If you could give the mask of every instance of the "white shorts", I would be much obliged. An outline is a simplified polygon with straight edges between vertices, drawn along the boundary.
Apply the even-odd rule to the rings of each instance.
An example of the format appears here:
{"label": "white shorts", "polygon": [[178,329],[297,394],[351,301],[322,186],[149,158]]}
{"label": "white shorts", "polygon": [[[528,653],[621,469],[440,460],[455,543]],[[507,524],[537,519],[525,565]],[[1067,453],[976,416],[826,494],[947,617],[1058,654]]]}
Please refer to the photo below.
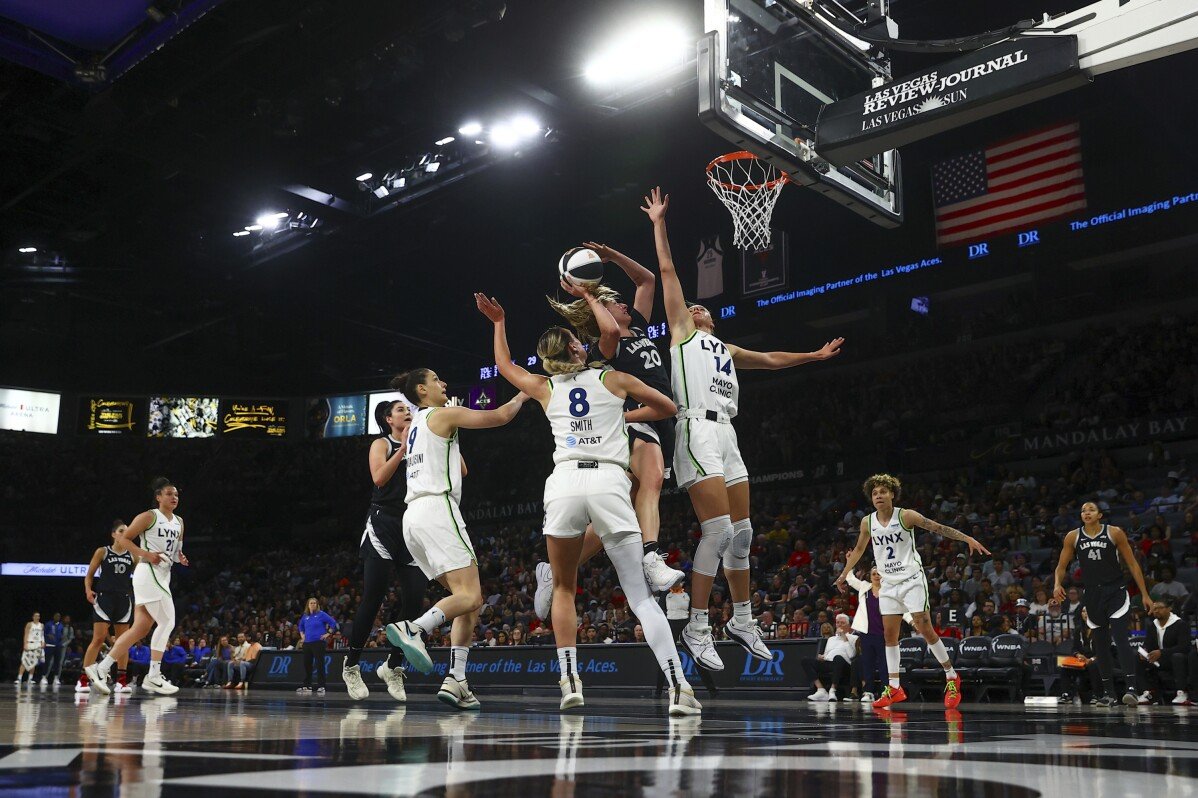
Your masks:
{"label": "white shorts", "polygon": [[468,535],[465,522],[457,503],[448,495],[418,497],[407,505],[407,509],[403,517],[403,536],[408,549],[415,563],[431,581],[446,573],[477,564],[477,559]]}
{"label": "white shorts", "polygon": [[926,575],[922,572],[896,584],[883,582],[879,594],[879,610],[882,615],[902,615],[906,613],[928,612],[930,608],[928,587]]}
{"label": "white shorts", "polygon": [[44,650],[40,648],[35,649],[27,649],[22,652],[21,665],[28,671],[34,670],[40,662],[44,661]]}
{"label": "white shorts", "polygon": [[701,418],[680,418],[677,424],[673,470],[678,486],[685,489],[698,482],[713,476],[722,476],[726,485],[731,486],[748,480],[748,472],[739,450],[736,432],[731,423],[722,423]]}
{"label": "white shorts", "polygon": [[164,569],[160,566],[154,566],[145,562],[139,562],[133,570],[132,583],[135,606],[140,606],[162,600],[172,600],[170,589],[170,570],[169,565]]}
{"label": "white shorts", "polygon": [[566,462],[557,466],[546,481],[544,496],[545,517],[543,530],[545,535],[568,538],[583,535],[589,522],[593,524],[596,532],[605,543],[611,538],[625,536],[631,532],[639,536],[640,528],[630,500],[631,480],[621,466],[608,463],[597,463],[596,467],[580,468],[576,462]]}

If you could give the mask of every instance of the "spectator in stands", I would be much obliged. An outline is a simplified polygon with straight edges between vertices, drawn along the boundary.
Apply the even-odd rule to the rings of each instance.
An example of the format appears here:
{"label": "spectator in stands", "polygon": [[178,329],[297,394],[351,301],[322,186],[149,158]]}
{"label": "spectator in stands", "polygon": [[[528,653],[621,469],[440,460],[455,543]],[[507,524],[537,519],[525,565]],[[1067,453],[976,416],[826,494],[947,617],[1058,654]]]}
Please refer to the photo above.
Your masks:
{"label": "spectator in stands", "polygon": [[496,646],[503,647],[510,646],[511,644],[510,638],[508,632],[501,629],[496,636]]}
{"label": "spectator in stands", "polygon": [[1029,614],[1034,615],[1038,615],[1047,614],[1049,610],[1049,601],[1047,591],[1041,588],[1035,591],[1033,600],[1029,605]]}
{"label": "spectator in stands", "polygon": [[812,555],[805,540],[799,539],[794,542],[793,550],[790,555],[787,562],[788,567],[794,569],[804,569],[810,566],[812,562]]}
{"label": "spectator in stands", "polygon": [[[1063,691],[1060,697],[1061,703],[1071,703],[1075,694],[1084,703],[1094,704],[1102,693],[1101,679],[1095,654],[1091,630],[1083,623],[1078,634],[1074,640],[1073,658],[1080,663],[1080,667],[1065,667],[1061,669]],[[1054,609],[1060,610],[1060,605],[1053,605]],[[1082,619],[1086,611],[1082,608]]]}
{"label": "spectator in stands", "polygon": [[1164,567],[1161,572],[1161,581],[1157,582],[1150,590],[1150,596],[1155,599],[1170,599],[1170,604],[1183,602],[1190,593],[1184,584],[1176,580],[1176,571],[1171,567]]}
{"label": "spectator in stands", "polygon": [[990,581],[994,588],[1001,591],[1015,583],[1015,577],[1007,571],[1004,561],[996,558],[993,562],[993,572],[990,576]]}
{"label": "spectator in stands", "polygon": [[1010,619],[1012,628],[1027,637],[1029,631],[1035,631],[1037,639],[1039,639],[1039,626],[1037,617],[1030,614],[1030,605],[1026,598],[1018,598],[1015,603],[1015,613]]}
{"label": "spectator in stands", "polygon": [[856,654],[857,635],[853,634],[848,615],[841,614],[836,616],[836,631],[828,637],[823,653],[812,659],[803,660],[802,665],[807,674],[812,678],[817,689],[807,700],[818,702],[834,702],[838,700],[836,687],[845,681],[849,675],[852,661]]}
{"label": "spectator in stands", "polygon": [[240,666],[248,652],[250,647],[250,643],[246,631],[238,632],[237,639],[237,643],[232,649],[229,660],[226,664],[226,681],[222,688],[227,689],[233,689],[238,686],[239,682],[234,682],[234,673],[240,673]]}
{"label": "spectator in stands", "polygon": [[200,686],[215,687],[220,686],[227,671],[227,666],[232,656],[233,648],[227,635],[220,637],[218,642],[211,652],[205,670],[205,676]]}
{"label": "spectator in stands", "polygon": [[143,639],[138,641],[135,645],[130,648],[129,655],[128,676],[131,681],[138,683],[137,678],[139,677],[143,678],[148,673],[150,658],[150,650]]}
{"label": "spectator in stands", "polygon": [[861,703],[872,703],[887,679],[883,622],[880,610],[879,596],[881,588],[881,579],[877,567],[871,567],[869,581],[861,580],[855,573],[847,574],[846,583],[858,592],[857,609],[852,622],[852,628],[860,647],[861,657],[857,673],[862,682]]}
{"label": "spectator in stands", "polygon": [[[1172,610],[1172,602],[1167,598],[1161,598],[1154,601],[1152,609],[1152,622],[1146,624],[1144,641],[1141,658],[1137,660],[1137,679],[1140,685],[1152,685],[1150,690],[1147,686],[1139,698],[1142,705],[1157,702],[1163,703],[1166,689],[1185,690],[1186,657],[1191,646],[1189,629]],[[1153,690],[1157,693],[1158,701],[1154,701]]]}
{"label": "spectator in stands", "polygon": [[182,685],[184,670],[190,658],[181,636],[176,636],[172,644],[164,653],[161,668],[164,676],[173,684]]}
{"label": "spectator in stands", "polygon": [[1067,603],[1061,607],[1063,614],[1074,617],[1078,616],[1083,607],[1082,602],[1082,592],[1080,588],[1076,586],[1071,586],[1067,592]]}
{"label": "spectator in stands", "polygon": [[771,610],[764,610],[758,620],[759,627],[765,639],[774,639],[777,635],[778,625]]}

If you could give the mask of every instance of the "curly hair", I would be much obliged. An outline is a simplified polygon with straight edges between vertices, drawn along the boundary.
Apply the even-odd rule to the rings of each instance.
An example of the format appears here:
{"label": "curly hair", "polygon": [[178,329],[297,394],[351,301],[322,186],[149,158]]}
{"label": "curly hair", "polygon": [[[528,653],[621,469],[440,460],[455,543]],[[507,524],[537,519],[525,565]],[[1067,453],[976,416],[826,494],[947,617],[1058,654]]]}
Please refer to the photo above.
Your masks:
{"label": "curly hair", "polygon": [[[583,299],[577,299],[568,303],[562,303],[548,296],[546,298],[551,308],[565,319],[573,328],[577,336],[582,343],[589,346],[599,340],[600,332],[596,321],[587,301]],[[589,292],[603,304],[618,302],[621,298],[618,292],[606,286],[600,285]]]}
{"label": "curly hair", "polygon": [[876,474],[868,478],[863,485],[863,492],[867,498],[872,498],[872,492],[875,487],[881,486],[888,487],[897,501],[901,494],[902,484],[899,479],[891,475],[882,473],[884,474]]}

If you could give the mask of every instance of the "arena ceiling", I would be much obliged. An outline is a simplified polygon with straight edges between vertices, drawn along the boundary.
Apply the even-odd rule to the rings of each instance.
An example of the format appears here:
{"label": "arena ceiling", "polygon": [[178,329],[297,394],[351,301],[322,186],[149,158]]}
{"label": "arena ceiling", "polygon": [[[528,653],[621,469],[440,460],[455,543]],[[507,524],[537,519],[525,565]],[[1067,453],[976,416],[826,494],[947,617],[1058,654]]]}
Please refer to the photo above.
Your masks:
{"label": "arena ceiling", "polygon": [[[583,79],[581,65],[599,40],[646,4],[608,0],[454,0],[450,2],[267,0],[157,3],[159,13],[194,16],[101,82],[85,83],[77,73],[35,64],[0,46],[0,170],[0,383],[70,390],[193,390],[287,394],[366,386],[399,368],[424,363],[461,380],[489,356],[489,339],[469,300],[475,288],[500,295],[513,315],[513,335],[528,340],[551,319],[540,296],[552,289],[556,254],[586,237],[604,240],[647,258],[652,250],[636,204],[644,187],[660,182],[678,195],[678,258],[694,257],[686,242],[727,227],[724,213],[702,184],[701,165],[730,147],[695,121],[694,85],[685,76],[639,93],[601,93]],[[459,180],[406,202],[366,202],[355,175],[398,168],[467,119],[532,114],[551,133],[537,146],[463,170]],[[66,19],[35,12],[40,3],[0,2],[0,43],[27,25],[87,64],[118,44],[128,48],[154,42],[138,15],[146,2],[72,2]],[[872,229],[815,196],[785,197],[791,216],[817,218],[821,235],[803,245],[810,260],[837,258],[851,247],[909,247],[928,231]],[[1046,10],[1067,11],[1024,0],[964,11],[937,0],[895,0],[894,11],[909,36],[934,37],[974,32]],[[269,246],[232,235],[269,209],[321,220]],[[675,15],[697,36],[702,25],[700,2],[653,2],[655,12]],[[36,257],[17,253],[19,247],[37,247]],[[912,57],[895,72],[923,65]]]}

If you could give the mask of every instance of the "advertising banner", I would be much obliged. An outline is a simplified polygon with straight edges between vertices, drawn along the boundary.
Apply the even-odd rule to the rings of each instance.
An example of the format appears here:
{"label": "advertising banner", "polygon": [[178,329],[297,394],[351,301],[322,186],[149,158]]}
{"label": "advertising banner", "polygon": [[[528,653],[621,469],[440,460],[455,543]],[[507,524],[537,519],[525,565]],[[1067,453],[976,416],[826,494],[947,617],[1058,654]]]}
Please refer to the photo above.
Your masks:
{"label": "advertising banner", "polygon": [[[816,655],[818,640],[796,640],[792,641],[768,641],[775,654],[774,662],[764,662],[751,657],[735,642],[719,642],[717,646],[726,668],[712,674],[718,689],[769,689],[804,690],[812,687],[801,666],[801,661]],[[466,673],[472,687],[481,691],[493,687],[556,687],[559,680],[559,665],[555,646],[476,647],[471,649]],[[578,672],[588,687],[653,688],[660,668],[648,644],[578,645]],[[252,681],[253,686],[294,689],[304,682],[303,651],[262,650]],[[418,685],[433,691],[448,673],[448,649],[431,649],[435,669],[428,676],[409,670],[407,682],[410,689]],[[387,649],[367,649],[360,660],[362,676],[371,690],[386,690],[375,669],[388,655]],[[339,678],[346,650],[335,650],[324,655],[329,689],[344,690],[344,685]],[[697,667],[687,654],[679,652],[687,678],[695,686],[701,684]]]}
{"label": "advertising banner", "polygon": [[367,398],[364,394],[316,398],[309,401],[306,418],[306,430],[309,438],[331,438],[364,435],[367,410]]}
{"label": "advertising banner", "polygon": [[0,565],[0,576],[43,577],[56,577],[79,578],[86,576],[88,563],[29,563],[5,562]]}
{"label": "advertising banner", "polygon": [[55,393],[5,388],[0,388],[0,429],[55,434],[58,430],[60,395]]}
{"label": "advertising banner", "polygon": [[288,410],[287,403],[282,401],[251,399],[233,399],[225,401],[221,421],[220,431],[222,435],[231,435],[235,437],[282,437],[286,435]]}
{"label": "advertising banner", "polygon": [[141,432],[147,413],[145,399],[136,397],[87,397],[80,400],[79,431],[85,434],[135,434]]}

